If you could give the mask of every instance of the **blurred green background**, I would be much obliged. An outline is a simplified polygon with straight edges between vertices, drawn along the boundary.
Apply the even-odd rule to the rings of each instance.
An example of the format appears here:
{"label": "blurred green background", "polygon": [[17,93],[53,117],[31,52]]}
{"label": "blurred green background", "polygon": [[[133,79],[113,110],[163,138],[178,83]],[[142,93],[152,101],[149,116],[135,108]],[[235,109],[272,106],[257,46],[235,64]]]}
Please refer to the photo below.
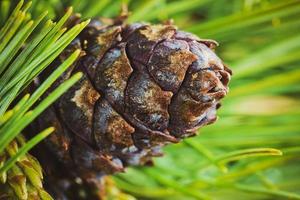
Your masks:
{"label": "blurred green background", "polygon": [[[51,17],[56,18],[62,15],[64,8],[71,5],[86,18],[97,16],[111,17],[116,15],[120,12],[121,4],[127,4],[130,12],[129,22],[140,21],[149,21],[156,23],[171,19],[180,28],[194,33],[201,38],[210,38],[218,41],[221,45],[215,50],[218,54],[230,67],[234,73],[230,86],[230,93],[224,100],[218,113],[219,119],[216,123],[200,130],[198,137],[190,138],[179,144],[165,147],[165,157],[155,159],[155,167],[143,167],[129,168],[126,173],[115,176],[117,186],[137,199],[170,199],[175,200],[204,199],[237,200],[300,199],[300,46],[300,0],[294,0],[127,0],[123,1],[115,0],[40,0],[33,1],[32,12],[36,15],[42,11],[48,10]],[[283,155],[278,157],[279,152],[274,149],[280,149]],[[1,12],[2,20],[7,13]]]}

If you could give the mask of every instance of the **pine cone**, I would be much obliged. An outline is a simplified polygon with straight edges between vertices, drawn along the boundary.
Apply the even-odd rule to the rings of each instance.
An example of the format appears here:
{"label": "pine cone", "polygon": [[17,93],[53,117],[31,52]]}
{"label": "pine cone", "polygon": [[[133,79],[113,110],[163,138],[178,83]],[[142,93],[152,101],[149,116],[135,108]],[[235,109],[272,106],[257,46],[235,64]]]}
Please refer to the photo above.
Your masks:
{"label": "pine cone", "polygon": [[[219,102],[227,93],[231,72],[216,55],[213,50],[218,45],[215,41],[201,39],[189,33],[178,30],[174,25],[154,25],[139,23],[129,25],[119,24],[105,24],[99,20],[93,20],[88,26],[60,57],[61,61],[76,49],[81,49],[82,55],[72,67],[60,79],[53,88],[66,79],[73,73],[79,71],[85,72],[83,78],[68,91],[50,108],[39,118],[38,123],[41,129],[51,126],[56,127],[56,133],[51,135],[45,142],[48,148],[68,170],[68,172],[85,179],[101,175],[110,174],[123,171],[125,166],[151,164],[151,157],[161,155],[160,148],[169,143],[175,143],[183,138],[195,135],[197,128],[212,123],[216,120],[216,110],[219,106]],[[48,76],[46,71],[43,76]],[[51,66],[57,66],[56,62]]]}

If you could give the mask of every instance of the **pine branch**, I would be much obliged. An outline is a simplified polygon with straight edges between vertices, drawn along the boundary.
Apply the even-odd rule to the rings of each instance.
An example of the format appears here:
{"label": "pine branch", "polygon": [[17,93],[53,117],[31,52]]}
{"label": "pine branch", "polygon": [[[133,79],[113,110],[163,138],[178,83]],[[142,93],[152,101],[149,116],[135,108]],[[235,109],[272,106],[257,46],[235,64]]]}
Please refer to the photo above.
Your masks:
{"label": "pine branch", "polygon": [[[0,187],[0,199],[14,198],[23,199],[52,199],[48,193],[43,189],[42,181],[43,177],[41,166],[36,159],[27,153],[30,149],[55,130],[51,127],[47,128],[27,142],[22,136],[21,131],[29,124],[44,110],[50,105],[64,92],[80,79],[81,74],[77,73],[58,87],[43,100],[38,102],[40,98],[61,74],[68,69],[77,58],[80,52],[76,51],[51,74],[34,92],[31,97],[28,93],[12,107],[12,103],[20,96],[27,87],[64,49],[80,32],[88,23],[87,21],[80,24],[67,31],[63,26],[72,13],[71,7],[57,24],[49,20],[45,24],[43,20],[48,12],[45,12],[36,19],[32,20],[28,18],[30,15],[27,11],[32,3],[22,4],[25,2],[20,1],[1,30],[0,35],[0,103],[0,173],[1,180]],[[35,30],[40,29],[39,33]]]}

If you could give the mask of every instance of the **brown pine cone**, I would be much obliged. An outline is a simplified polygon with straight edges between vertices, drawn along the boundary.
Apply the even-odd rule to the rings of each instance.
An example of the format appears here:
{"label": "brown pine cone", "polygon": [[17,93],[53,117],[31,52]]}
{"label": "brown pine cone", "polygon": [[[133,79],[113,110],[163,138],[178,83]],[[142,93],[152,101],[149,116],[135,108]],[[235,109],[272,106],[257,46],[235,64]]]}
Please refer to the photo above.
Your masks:
{"label": "brown pine cone", "polygon": [[[219,106],[219,102],[227,93],[231,72],[216,55],[213,50],[218,45],[215,41],[201,39],[189,33],[178,30],[174,25],[154,25],[139,23],[129,25],[105,24],[98,20],[93,20],[81,34],[65,51],[59,58],[63,60],[76,49],[81,49],[82,55],[69,71],[65,73],[53,87],[69,77],[73,73],[79,71],[84,72],[84,76],[37,120],[41,129],[53,125],[57,131],[44,141],[48,149],[52,152],[62,164],[68,173],[86,179],[107,174],[123,171],[125,166],[151,164],[151,157],[161,155],[160,147],[169,143],[175,143],[185,137],[193,136],[199,127],[212,123],[216,120],[216,110]],[[44,76],[49,74],[45,71]],[[52,66],[57,66],[55,62]]]}

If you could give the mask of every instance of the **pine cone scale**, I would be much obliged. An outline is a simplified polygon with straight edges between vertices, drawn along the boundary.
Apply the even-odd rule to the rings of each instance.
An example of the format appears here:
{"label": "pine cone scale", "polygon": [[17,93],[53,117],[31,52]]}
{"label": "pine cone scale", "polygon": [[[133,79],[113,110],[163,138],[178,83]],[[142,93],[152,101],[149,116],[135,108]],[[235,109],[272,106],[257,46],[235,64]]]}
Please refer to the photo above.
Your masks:
{"label": "pine cone scale", "polygon": [[106,96],[104,97],[120,111],[118,112],[124,112],[125,108],[124,101],[124,96],[129,78],[133,71],[130,63],[126,55],[125,44],[121,42],[120,47],[114,48],[108,51],[101,61],[97,66],[97,69],[95,73],[95,86],[99,92],[101,92]]}

